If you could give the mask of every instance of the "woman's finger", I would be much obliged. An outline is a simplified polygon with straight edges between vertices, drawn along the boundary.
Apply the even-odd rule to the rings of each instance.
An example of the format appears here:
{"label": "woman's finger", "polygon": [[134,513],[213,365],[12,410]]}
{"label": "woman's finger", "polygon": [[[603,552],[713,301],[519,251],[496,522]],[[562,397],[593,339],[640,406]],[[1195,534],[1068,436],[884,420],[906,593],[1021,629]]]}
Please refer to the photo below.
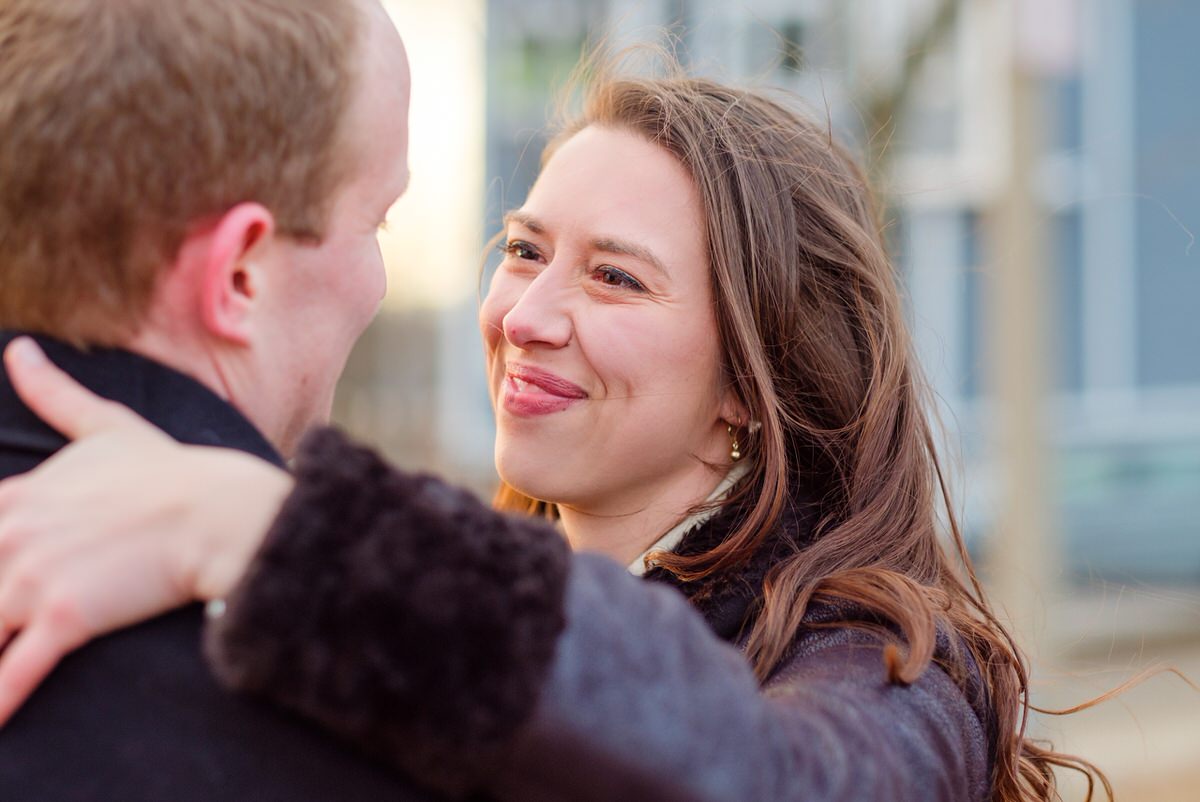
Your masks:
{"label": "woman's finger", "polygon": [[34,622],[28,627],[20,631],[0,656],[0,726],[6,724],[13,714],[32,693],[64,656],[80,644],[72,642],[72,631],[60,624],[43,619]]}
{"label": "woman's finger", "polygon": [[24,403],[46,422],[72,440],[102,431],[133,425],[147,425],[125,407],[97,396],[52,363],[37,344],[30,337],[18,337],[11,342],[4,352],[4,363],[16,392]]}

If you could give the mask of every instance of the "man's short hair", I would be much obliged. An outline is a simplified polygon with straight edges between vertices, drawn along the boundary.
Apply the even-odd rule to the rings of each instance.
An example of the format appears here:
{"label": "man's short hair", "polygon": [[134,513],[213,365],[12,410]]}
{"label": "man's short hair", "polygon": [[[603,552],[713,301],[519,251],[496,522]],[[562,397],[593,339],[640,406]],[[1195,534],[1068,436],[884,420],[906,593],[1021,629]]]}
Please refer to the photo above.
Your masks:
{"label": "man's short hair", "polygon": [[116,345],[133,334],[146,317],[161,268],[173,260],[190,228],[219,217],[239,202],[255,201],[272,210],[280,233],[300,239],[321,240],[333,195],[351,168],[340,128],[352,94],[362,14],[351,0],[0,0],[0,327],[40,331],[81,344]]}

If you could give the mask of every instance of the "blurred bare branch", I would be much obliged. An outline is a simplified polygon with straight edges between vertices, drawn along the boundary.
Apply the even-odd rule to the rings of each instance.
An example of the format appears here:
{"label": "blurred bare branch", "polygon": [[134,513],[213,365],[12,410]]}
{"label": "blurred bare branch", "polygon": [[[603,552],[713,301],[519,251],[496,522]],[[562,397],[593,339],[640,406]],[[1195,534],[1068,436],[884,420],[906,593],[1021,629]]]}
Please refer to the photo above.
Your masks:
{"label": "blurred bare branch", "polygon": [[930,55],[938,49],[954,31],[966,0],[939,0],[925,24],[913,33],[904,51],[904,57],[892,81],[875,83],[872,89],[865,91],[860,107],[862,111],[862,121],[869,150],[868,165],[877,186],[890,172],[893,150],[891,144],[908,108],[920,74]]}

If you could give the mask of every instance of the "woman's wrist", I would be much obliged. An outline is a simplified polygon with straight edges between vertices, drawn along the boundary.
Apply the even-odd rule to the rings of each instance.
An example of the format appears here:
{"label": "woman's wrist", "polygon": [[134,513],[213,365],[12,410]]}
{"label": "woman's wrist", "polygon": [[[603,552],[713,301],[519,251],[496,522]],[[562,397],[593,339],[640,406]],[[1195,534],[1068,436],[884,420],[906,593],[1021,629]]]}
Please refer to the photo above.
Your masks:
{"label": "woman's wrist", "polygon": [[257,552],[271,524],[295,484],[291,474],[252,456],[224,449],[195,449],[192,466],[183,478],[185,487],[206,487],[211,494],[201,499],[193,492],[182,493],[180,503],[186,505],[178,539],[176,573],[186,596],[201,601],[223,600],[237,584]]}

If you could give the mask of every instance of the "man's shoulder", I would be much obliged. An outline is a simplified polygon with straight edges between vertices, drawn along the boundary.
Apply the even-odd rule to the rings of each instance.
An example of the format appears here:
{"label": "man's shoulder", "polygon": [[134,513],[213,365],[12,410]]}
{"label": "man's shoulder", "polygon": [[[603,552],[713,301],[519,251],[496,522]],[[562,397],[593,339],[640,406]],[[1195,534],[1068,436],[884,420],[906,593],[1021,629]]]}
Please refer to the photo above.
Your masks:
{"label": "man's shoulder", "polygon": [[[318,729],[273,708],[226,692],[216,683],[200,650],[203,616],[198,604],[94,641],[68,657],[9,724],[0,740],[0,785],[3,798],[53,800],[257,799],[262,800],[373,799],[434,800],[389,770],[348,749]],[[232,447],[278,462],[278,456],[258,431],[233,408],[194,380],[135,354],[117,351],[78,352],[54,341],[43,341],[51,358],[88,387],[105,396],[126,404],[180,441]],[[16,396],[6,376],[0,370],[0,478],[33,469],[66,441],[32,414]],[[0,338],[0,349],[14,336],[5,332]]]}
{"label": "man's shoulder", "polygon": [[352,751],[318,729],[270,706],[228,693],[218,686],[205,664],[198,645],[203,612],[195,605],[95,641],[66,659],[7,726],[0,744],[0,783],[5,789],[4,798],[69,801],[94,799],[151,800],[251,799],[264,800],[382,799],[419,800],[435,799],[393,772]]}

